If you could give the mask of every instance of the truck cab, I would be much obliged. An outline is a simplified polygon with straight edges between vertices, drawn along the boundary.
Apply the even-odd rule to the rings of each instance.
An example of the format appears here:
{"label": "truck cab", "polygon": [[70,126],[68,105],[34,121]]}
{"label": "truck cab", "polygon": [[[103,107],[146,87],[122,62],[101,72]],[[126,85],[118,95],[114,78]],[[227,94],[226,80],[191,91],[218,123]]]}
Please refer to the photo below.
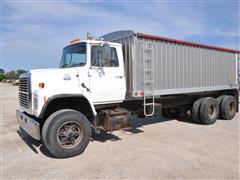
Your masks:
{"label": "truck cab", "polygon": [[[34,138],[38,140],[43,139],[43,128],[45,133],[50,132],[52,128],[48,127],[44,128],[47,120],[55,113],[65,109],[64,113],[80,115],[85,117],[85,124],[88,128],[88,134],[86,141],[90,138],[89,130],[92,123],[94,123],[97,113],[94,106],[112,104],[122,102],[125,98],[126,88],[123,57],[121,44],[111,42],[94,40],[86,40],[82,41],[78,40],[74,40],[67,46],[63,50],[62,56],[59,68],[51,69],[44,69],[32,70],[27,73],[21,75],[19,87],[19,99],[20,109],[17,110],[17,118],[19,121],[21,127]],[[68,139],[65,135],[65,142],[66,146],[70,146],[71,143],[69,139],[72,139],[72,143],[75,144],[74,137],[70,137],[68,133],[73,134],[78,128],[80,133],[80,130],[83,125],[75,124],[67,126],[66,124],[63,130],[68,136]],[[45,144],[48,144],[47,139],[49,135],[45,135]],[[70,128],[76,128],[74,132]],[[64,148],[64,145],[60,146]]]}

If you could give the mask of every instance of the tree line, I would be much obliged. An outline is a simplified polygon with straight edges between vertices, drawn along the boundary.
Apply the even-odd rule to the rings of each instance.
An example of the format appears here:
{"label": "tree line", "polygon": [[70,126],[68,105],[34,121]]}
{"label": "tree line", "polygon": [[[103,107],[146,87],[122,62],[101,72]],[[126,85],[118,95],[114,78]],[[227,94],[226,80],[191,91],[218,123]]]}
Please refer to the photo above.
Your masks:
{"label": "tree line", "polygon": [[10,71],[5,73],[3,69],[0,69],[0,81],[2,81],[4,79],[8,79],[12,80],[15,79],[19,79],[19,76],[24,73],[28,71],[20,69],[15,71]]}

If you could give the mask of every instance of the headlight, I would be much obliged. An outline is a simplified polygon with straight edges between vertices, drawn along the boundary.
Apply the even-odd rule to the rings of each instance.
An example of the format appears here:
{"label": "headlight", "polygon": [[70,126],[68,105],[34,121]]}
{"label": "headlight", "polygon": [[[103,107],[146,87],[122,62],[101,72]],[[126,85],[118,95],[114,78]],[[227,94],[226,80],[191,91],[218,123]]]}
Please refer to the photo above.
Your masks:
{"label": "headlight", "polygon": [[34,109],[37,110],[38,108],[38,95],[34,95]]}

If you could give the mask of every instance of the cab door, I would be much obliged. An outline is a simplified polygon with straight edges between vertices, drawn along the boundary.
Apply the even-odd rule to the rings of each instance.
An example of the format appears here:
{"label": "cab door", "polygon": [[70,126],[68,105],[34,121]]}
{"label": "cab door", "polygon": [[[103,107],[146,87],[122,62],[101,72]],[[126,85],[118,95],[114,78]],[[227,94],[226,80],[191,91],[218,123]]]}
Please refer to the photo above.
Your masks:
{"label": "cab door", "polygon": [[91,62],[88,74],[89,78],[90,96],[92,100],[95,104],[109,103],[113,103],[123,101],[125,98],[126,88],[124,72],[123,58],[121,48],[121,46],[117,47],[112,47],[107,44],[102,45],[98,44],[99,45],[91,45]]}

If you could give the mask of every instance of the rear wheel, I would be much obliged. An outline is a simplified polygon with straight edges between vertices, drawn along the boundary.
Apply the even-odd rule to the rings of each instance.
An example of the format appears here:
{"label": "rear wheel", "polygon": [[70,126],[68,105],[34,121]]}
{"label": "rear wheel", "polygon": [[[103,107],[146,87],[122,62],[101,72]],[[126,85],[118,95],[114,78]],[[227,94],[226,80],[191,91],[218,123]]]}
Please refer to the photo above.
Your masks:
{"label": "rear wheel", "polygon": [[63,158],[75,156],[83,153],[89,142],[91,135],[91,128],[88,119],[81,113],[77,111],[68,109],[64,109],[56,112],[51,115],[46,121],[43,126],[42,133],[42,137],[43,143],[48,151],[54,156],[59,158]]}
{"label": "rear wheel", "polygon": [[205,98],[201,98],[197,100],[196,100],[193,105],[192,108],[192,117],[193,121],[197,123],[201,123],[201,121],[199,115],[200,107],[202,103],[202,102],[204,99]]}
{"label": "rear wheel", "polygon": [[221,105],[222,101],[225,96],[223,94],[221,97],[220,95],[217,99],[217,100],[219,104],[219,118],[223,119],[221,113]]}
{"label": "rear wheel", "polygon": [[221,103],[220,106],[221,115],[223,119],[229,120],[233,119],[236,113],[237,109],[237,104],[236,99],[232,96],[224,96],[224,98],[223,98]]}
{"label": "rear wheel", "polygon": [[204,98],[200,107],[200,113],[199,113],[201,121],[204,124],[208,124],[206,125],[214,124],[216,121],[218,117],[219,113],[219,105],[218,101],[215,98],[209,97],[205,98]]}
{"label": "rear wheel", "polygon": [[221,105],[222,101],[225,96],[223,94],[221,97],[220,95],[217,99],[218,102],[221,107]]}

